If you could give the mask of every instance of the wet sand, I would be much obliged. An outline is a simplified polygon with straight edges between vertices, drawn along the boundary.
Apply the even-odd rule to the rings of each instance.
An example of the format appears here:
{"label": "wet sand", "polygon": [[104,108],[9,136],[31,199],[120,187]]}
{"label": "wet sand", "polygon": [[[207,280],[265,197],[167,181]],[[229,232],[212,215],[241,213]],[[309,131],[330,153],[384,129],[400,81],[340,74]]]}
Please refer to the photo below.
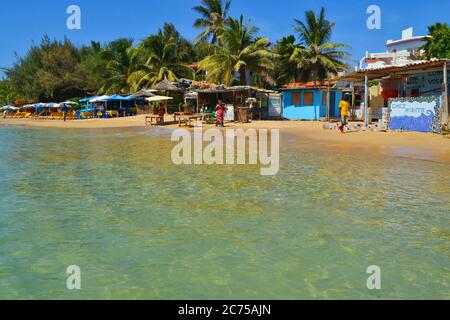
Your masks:
{"label": "wet sand", "polygon": [[[336,148],[342,151],[359,150],[364,152],[369,150],[376,153],[428,160],[433,160],[450,163],[450,138],[443,136],[429,133],[409,132],[379,132],[371,131],[346,133],[342,135],[335,131],[323,130],[321,122],[295,121],[257,121],[248,124],[232,123],[225,124],[227,128],[281,129],[281,133],[291,134],[300,140],[312,141],[319,146],[326,148]],[[112,119],[92,119],[72,121],[20,119],[0,119],[0,125],[23,126],[53,128],[88,129],[121,128],[144,128],[145,116],[141,115],[133,117]],[[173,124],[164,127],[176,129],[179,125]],[[167,121],[171,121],[173,117],[167,117]]]}

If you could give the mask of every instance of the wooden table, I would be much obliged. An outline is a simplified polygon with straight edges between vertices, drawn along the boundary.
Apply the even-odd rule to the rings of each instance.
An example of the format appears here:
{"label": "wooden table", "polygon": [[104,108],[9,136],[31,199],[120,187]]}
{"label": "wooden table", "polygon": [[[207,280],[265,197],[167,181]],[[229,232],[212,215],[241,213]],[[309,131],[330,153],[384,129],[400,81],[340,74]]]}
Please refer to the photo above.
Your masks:
{"label": "wooden table", "polygon": [[[145,126],[151,125],[150,126],[161,124],[164,122],[164,118],[159,116],[160,115],[150,115],[145,117]],[[155,120],[155,123],[152,122]]]}
{"label": "wooden table", "polygon": [[176,112],[173,114],[174,120],[174,122],[177,122],[177,116],[178,118],[188,115],[192,115],[191,113],[181,112]]}
{"label": "wooden table", "polygon": [[[203,114],[196,114],[192,115],[183,115],[179,116],[178,120],[179,126],[180,128],[182,125],[183,122],[186,126],[193,127],[194,127],[196,121],[202,121],[204,116]],[[194,123],[192,124],[191,125],[192,120]]]}

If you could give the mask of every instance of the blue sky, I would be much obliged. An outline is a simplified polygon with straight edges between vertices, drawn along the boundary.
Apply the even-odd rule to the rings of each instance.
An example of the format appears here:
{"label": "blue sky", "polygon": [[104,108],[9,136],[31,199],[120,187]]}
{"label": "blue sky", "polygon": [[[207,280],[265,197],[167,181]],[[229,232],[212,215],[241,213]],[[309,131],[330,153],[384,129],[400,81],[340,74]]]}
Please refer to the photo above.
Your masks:
{"label": "blue sky", "polygon": [[[61,39],[66,36],[77,44],[88,43],[92,40],[104,42],[121,37],[129,37],[139,40],[156,31],[165,21],[173,23],[184,36],[191,39],[199,33],[191,26],[197,15],[190,9],[201,0],[33,0],[3,0],[1,4],[0,19],[1,23],[0,34],[1,47],[0,52],[0,67],[8,67],[15,61],[14,52],[24,56],[33,41],[39,42],[43,34],[47,34],[52,38]],[[241,14],[252,20],[253,24],[259,27],[261,35],[269,37],[273,41],[285,35],[293,34],[293,18],[303,19],[305,11],[311,9],[317,11],[323,6],[326,10],[328,19],[336,23],[332,41],[347,43],[352,46],[351,52],[354,58],[359,60],[367,50],[374,52],[384,51],[386,39],[400,39],[402,29],[413,26],[415,35],[427,34],[427,26],[436,22],[449,22],[450,0],[409,1],[405,0],[282,0],[233,0],[231,15],[237,16]],[[82,30],[67,30],[66,25],[67,16],[66,9],[71,3],[81,7]],[[369,30],[366,26],[368,6],[373,4],[380,6],[382,15],[382,30]]]}

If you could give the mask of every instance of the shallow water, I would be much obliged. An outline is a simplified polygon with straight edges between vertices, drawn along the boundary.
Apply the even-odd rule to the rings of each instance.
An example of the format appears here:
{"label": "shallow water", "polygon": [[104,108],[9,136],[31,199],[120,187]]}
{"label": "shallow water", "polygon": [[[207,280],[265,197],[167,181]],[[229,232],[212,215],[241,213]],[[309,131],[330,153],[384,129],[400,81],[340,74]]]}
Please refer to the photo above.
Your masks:
{"label": "shallow water", "polygon": [[[257,166],[174,166],[169,157],[173,145],[165,131],[113,130],[72,130],[0,127],[0,299],[243,299],[450,298],[450,222],[450,164],[335,150],[324,150],[288,135],[282,136],[281,167],[279,174],[273,177],[262,177]],[[66,290],[66,268],[70,265],[79,265],[82,273],[82,290]],[[376,264],[382,269],[382,290],[368,290],[366,268]]]}

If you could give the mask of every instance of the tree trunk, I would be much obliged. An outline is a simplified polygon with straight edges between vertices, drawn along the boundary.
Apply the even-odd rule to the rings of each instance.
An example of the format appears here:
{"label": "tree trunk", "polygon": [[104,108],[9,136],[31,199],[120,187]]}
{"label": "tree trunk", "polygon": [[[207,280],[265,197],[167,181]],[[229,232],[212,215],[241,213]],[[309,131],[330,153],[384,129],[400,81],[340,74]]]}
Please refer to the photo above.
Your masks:
{"label": "tree trunk", "polygon": [[240,74],[240,84],[243,86],[247,85],[247,80],[246,76],[247,76],[246,72],[246,68],[244,67],[245,66],[241,67],[239,72]]}

